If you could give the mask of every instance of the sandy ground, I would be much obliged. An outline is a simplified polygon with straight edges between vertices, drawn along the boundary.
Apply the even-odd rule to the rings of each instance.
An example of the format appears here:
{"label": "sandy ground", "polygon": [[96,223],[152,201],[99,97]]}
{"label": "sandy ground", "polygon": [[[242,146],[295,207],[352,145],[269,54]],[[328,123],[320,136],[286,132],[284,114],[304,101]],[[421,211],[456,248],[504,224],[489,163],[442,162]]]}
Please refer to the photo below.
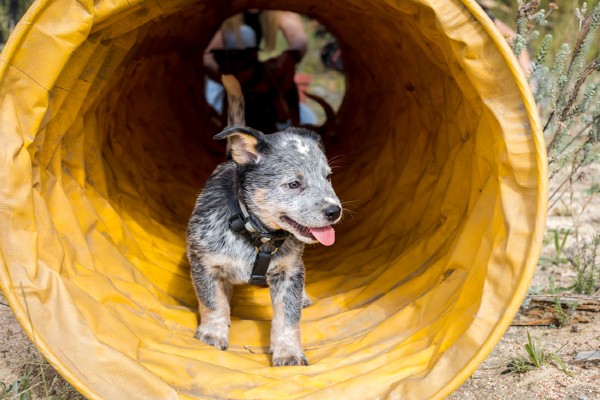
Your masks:
{"label": "sandy ground", "polygon": [[[11,395],[0,396],[0,400],[11,399],[25,400],[30,399],[75,400],[85,400],[85,398],[75,391],[41,356],[20,326],[9,307],[5,306],[6,301],[0,293],[0,333],[0,394],[4,390],[9,391]],[[31,389],[24,394],[32,393],[32,397],[18,397],[22,392],[22,386]]]}
{"label": "sandy ground", "polygon": [[[600,360],[596,361],[578,362],[574,361],[575,355],[582,351],[600,349],[600,317],[590,316],[590,322],[570,324],[561,328],[549,327],[510,327],[487,359],[478,369],[449,399],[456,400],[481,400],[502,400],[506,399],[523,400],[543,399],[548,400],[600,400]],[[527,330],[535,341],[542,337],[541,348],[549,352],[554,352],[559,350],[558,354],[573,374],[572,378],[554,365],[547,365],[522,374],[505,372],[511,356],[527,356],[523,346],[527,341]]]}
{"label": "sandy ground", "polygon": [[[448,398],[454,400],[494,400],[498,399],[531,400],[537,399],[558,400],[600,400],[600,360],[590,361],[575,361],[576,354],[585,351],[600,350],[600,310],[594,311],[576,311],[569,315],[569,320],[560,328],[553,326],[535,326],[531,327],[511,326],[486,360],[466,382]],[[69,399],[78,400],[82,399],[40,356],[6,305],[0,304],[0,381],[9,386],[24,378],[29,370],[31,375],[29,385],[33,387],[33,398],[46,398],[44,386],[52,399],[59,400]],[[584,193],[592,182],[586,180],[576,183],[572,202],[568,196],[549,211],[547,236],[542,255],[550,258],[556,253],[551,230],[572,229],[578,225],[580,238],[590,239],[595,232],[600,231],[600,195],[596,195],[590,203],[585,205],[589,196]],[[527,331],[536,342],[541,337],[541,347],[544,351],[558,354],[572,373],[573,378],[552,364],[523,373],[506,373],[511,357],[526,356],[524,345],[527,341]],[[554,265],[549,264],[538,267],[529,291],[532,295],[548,292],[552,282],[558,287],[568,287],[576,278],[576,272],[565,264]],[[533,318],[529,313],[536,310],[530,306],[522,308],[514,320],[525,320]],[[600,302],[600,290],[588,297]],[[565,247],[573,246],[574,237],[571,233]],[[595,168],[590,176],[600,177],[600,168]],[[41,379],[40,364],[44,371],[44,380]],[[0,294],[0,303],[7,302]],[[560,292],[560,296],[568,296],[566,292]]]}

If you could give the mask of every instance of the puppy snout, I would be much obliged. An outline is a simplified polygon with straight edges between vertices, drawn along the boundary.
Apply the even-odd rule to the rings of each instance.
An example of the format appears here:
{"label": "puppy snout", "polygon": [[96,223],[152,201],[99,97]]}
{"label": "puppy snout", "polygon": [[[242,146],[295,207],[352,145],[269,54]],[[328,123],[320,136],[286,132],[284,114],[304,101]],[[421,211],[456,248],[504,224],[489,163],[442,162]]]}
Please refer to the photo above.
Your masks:
{"label": "puppy snout", "polygon": [[340,216],[342,211],[340,207],[336,205],[332,205],[323,209],[323,213],[328,220],[333,222],[333,221],[337,220]]}

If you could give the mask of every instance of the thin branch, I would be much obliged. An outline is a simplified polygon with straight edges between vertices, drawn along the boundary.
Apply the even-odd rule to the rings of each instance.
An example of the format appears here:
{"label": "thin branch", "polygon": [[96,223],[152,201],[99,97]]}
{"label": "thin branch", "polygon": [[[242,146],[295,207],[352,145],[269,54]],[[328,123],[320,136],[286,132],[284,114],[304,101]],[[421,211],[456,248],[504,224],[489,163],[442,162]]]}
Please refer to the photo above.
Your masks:
{"label": "thin branch", "polygon": [[573,68],[578,67],[574,64],[578,57],[579,53],[582,51],[584,46],[586,37],[587,37],[592,26],[593,18],[596,12],[592,12],[585,19],[579,32],[574,49],[572,58],[568,68],[568,72],[567,75],[570,76],[573,72]]}
{"label": "thin branch", "polygon": [[[600,114],[596,114],[590,122],[584,125],[582,129],[579,130],[576,134],[572,135],[571,136],[571,140],[565,144],[564,148],[568,148],[572,145],[573,145],[575,141],[581,137],[581,135],[599,120],[600,120]],[[556,158],[553,158],[548,160],[548,164],[551,165],[555,162],[556,162]]]}
{"label": "thin branch", "polygon": [[[552,111],[549,116],[547,121],[543,129],[543,131],[544,133],[547,129],[549,125],[555,114],[555,110],[552,110]],[[549,146],[548,148],[550,148]]]}
{"label": "thin branch", "polygon": [[[558,119],[559,123],[547,149],[549,153],[556,145],[558,139],[562,133],[564,126],[563,122],[566,121],[577,98],[582,85],[584,84],[589,75],[596,71],[600,70],[600,57],[598,57],[585,67],[575,82],[569,98],[566,104],[559,115]],[[544,129],[546,129],[555,112],[553,110]]]}
{"label": "thin branch", "polygon": [[600,57],[598,57],[585,67],[577,79],[575,83],[570,97],[566,105],[563,109],[559,117],[560,120],[563,121],[567,119],[569,115],[568,111],[572,108],[577,98],[582,85],[590,74],[596,71],[600,70]]}

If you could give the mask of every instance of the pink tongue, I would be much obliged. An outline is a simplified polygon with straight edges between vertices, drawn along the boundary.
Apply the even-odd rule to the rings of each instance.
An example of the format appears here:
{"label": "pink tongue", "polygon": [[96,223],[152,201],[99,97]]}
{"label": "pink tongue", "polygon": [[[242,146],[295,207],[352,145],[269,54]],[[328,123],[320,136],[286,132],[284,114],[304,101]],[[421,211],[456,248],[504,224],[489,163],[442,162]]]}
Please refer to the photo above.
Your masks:
{"label": "pink tongue", "polygon": [[331,246],[335,241],[335,233],[334,229],[330,226],[322,228],[309,228],[312,235],[322,244],[326,246]]}

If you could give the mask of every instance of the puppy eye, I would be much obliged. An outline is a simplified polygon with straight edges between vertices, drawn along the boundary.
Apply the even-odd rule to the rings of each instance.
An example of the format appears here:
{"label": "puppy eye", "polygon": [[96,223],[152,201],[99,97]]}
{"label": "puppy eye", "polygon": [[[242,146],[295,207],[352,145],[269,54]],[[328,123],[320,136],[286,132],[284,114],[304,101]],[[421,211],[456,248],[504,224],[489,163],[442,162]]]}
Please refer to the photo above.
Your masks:
{"label": "puppy eye", "polygon": [[301,184],[299,183],[301,182],[295,181],[288,183],[288,187],[291,189],[296,189],[300,188]]}

